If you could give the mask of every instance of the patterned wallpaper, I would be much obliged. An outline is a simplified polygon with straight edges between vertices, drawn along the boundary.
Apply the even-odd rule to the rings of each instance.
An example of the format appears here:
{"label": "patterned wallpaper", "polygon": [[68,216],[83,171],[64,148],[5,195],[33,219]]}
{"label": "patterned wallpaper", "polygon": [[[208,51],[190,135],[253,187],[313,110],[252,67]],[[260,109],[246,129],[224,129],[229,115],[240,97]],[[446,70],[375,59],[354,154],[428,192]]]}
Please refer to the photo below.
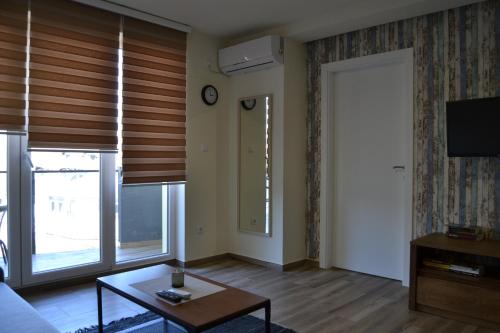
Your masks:
{"label": "patterned wallpaper", "polygon": [[414,237],[437,231],[445,231],[448,224],[455,223],[486,226],[500,230],[500,158],[448,158],[446,151],[445,120],[445,101],[500,95],[500,0],[493,0],[446,11],[378,26],[314,41],[307,44],[308,60],[308,165],[307,178],[308,194],[307,239],[308,257],[317,258],[319,253],[320,141],[320,130],[321,64],[346,59],[412,47],[414,51],[414,164],[413,223]]}

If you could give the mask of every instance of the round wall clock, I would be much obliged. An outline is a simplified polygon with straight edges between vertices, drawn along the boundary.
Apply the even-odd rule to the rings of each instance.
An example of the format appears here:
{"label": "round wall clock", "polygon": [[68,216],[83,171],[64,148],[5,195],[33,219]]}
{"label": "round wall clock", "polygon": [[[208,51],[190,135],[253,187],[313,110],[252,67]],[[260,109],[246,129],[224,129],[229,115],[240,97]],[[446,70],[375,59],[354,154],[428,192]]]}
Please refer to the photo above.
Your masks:
{"label": "round wall clock", "polygon": [[203,87],[201,94],[203,102],[208,105],[213,105],[217,102],[218,98],[218,92],[216,88],[211,85],[207,85]]}
{"label": "round wall clock", "polygon": [[246,110],[251,110],[255,107],[256,103],[256,99],[248,99],[246,100],[242,100],[241,103],[242,107]]}

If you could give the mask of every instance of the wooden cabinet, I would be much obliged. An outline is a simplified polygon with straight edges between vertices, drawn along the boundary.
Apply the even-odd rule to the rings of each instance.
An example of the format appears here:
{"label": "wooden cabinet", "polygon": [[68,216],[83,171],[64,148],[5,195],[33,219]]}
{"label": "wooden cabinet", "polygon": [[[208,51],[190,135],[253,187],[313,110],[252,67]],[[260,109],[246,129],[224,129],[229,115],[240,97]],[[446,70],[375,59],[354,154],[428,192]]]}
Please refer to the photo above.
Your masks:
{"label": "wooden cabinet", "polygon": [[[433,234],[412,241],[411,246],[410,294],[409,303],[410,309],[426,312],[499,330],[500,326],[500,241],[472,241],[451,239],[442,234]],[[432,259],[436,255],[445,255],[451,258],[458,256],[476,264],[485,265],[484,275],[477,277],[423,266],[423,259]]]}

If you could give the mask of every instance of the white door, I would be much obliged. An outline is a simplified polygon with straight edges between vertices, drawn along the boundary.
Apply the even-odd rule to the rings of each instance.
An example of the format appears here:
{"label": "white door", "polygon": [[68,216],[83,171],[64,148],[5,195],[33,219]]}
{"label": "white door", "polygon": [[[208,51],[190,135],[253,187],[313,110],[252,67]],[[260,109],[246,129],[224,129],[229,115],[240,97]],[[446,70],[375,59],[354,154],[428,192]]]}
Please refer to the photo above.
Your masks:
{"label": "white door", "polygon": [[403,64],[385,64],[358,69],[337,72],[332,75],[331,94],[333,117],[333,215],[332,264],[336,267],[403,281],[403,271],[405,235],[405,163],[407,159],[406,149],[408,137],[406,122],[411,109],[408,105],[409,82],[407,66]]}

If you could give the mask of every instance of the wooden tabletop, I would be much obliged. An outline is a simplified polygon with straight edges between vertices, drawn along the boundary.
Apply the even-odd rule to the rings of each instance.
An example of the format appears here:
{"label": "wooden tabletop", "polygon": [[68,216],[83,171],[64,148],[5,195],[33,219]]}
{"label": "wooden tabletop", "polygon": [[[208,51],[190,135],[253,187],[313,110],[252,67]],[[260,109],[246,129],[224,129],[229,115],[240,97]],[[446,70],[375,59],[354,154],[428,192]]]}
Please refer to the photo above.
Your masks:
{"label": "wooden tabletop", "polygon": [[98,283],[118,294],[166,318],[186,327],[194,328],[197,330],[204,330],[222,323],[226,321],[257,310],[264,307],[270,300],[266,298],[199,276],[188,273],[187,274],[198,279],[223,287],[225,290],[181,304],[171,305],[159,299],[154,295],[149,295],[129,285],[148,280],[155,279],[170,274],[174,271],[173,267],[166,265],[157,265],[145,268],[117,274],[98,278]]}
{"label": "wooden tabletop", "polygon": [[451,238],[441,233],[432,233],[434,234],[427,235],[412,241],[412,245],[420,246],[461,253],[500,258],[500,241],[494,240],[483,240],[479,241],[458,239]]}

